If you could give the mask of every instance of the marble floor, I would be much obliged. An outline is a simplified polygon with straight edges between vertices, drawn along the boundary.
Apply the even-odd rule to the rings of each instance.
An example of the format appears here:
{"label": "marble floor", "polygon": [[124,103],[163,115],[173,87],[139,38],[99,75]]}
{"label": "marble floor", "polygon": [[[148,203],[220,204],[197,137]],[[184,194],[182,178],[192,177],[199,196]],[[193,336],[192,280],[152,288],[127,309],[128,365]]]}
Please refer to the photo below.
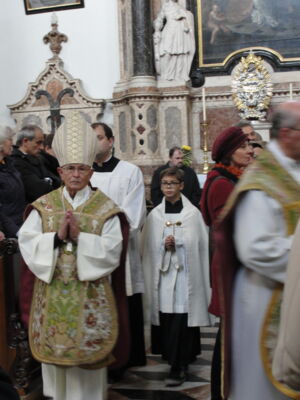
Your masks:
{"label": "marble floor", "polygon": [[143,367],[137,367],[129,369],[124,376],[122,380],[117,383],[110,385],[108,393],[108,400],[140,400],[144,399],[149,400],[186,400],[190,399],[205,400],[210,400],[210,369],[212,354],[217,328],[218,327],[209,327],[207,328],[201,328],[201,333],[202,353],[194,363],[189,366],[188,376],[186,382],[180,386],[172,388],[165,386],[164,381],[168,374],[169,370],[169,366],[161,360],[160,356],[152,355],[150,352],[147,357],[147,365]]}

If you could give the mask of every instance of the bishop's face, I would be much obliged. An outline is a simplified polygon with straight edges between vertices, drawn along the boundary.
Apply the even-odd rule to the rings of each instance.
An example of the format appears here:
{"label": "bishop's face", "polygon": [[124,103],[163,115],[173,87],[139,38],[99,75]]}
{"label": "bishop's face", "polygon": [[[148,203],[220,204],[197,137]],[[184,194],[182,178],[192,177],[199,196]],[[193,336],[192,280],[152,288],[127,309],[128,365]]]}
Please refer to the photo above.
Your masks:
{"label": "bishop's face", "polygon": [[65,185],[71,197],[74,197],[77,192],[81,190],[88,185],[91,177],[93,173],[93,171],[90,166],[83,164],[77,164],[68,164],[62,167],[57,168],[61,178],[61,179]]}

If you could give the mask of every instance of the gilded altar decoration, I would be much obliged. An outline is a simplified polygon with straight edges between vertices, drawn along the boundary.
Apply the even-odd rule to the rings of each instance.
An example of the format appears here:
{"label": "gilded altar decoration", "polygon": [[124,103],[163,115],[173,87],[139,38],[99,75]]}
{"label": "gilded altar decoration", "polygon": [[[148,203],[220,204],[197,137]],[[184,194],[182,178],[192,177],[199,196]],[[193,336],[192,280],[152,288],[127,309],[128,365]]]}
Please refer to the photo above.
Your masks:
{"label": "gilded altar decoration", "polygon": [[242,58],[233,77],[232,84],[232,94],[233,100],[239,111],[239,114],[242,119],[254,119],[265,120],[266,111],[270,103],[273,91],[273,86],[271,81],[271,77],[266,68],[264,67],[262,58],[256,55],[251,51],[248,56]]}

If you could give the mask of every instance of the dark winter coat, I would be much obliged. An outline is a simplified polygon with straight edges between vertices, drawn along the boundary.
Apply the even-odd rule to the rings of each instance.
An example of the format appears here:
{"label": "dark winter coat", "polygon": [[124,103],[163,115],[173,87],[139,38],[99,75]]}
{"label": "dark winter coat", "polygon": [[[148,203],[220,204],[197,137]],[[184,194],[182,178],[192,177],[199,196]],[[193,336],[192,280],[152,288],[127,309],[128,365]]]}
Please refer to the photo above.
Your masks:
{"label": "dark winter coat", "polygon": [[16,169],[10,159],[5,159],[3,163],[0,163],[0,214],[3,232],[4,232],[6,237],[16,237],[16,234],[23,222],[23,214],[25,207],[25,192],[20,173]]}
{"label": "dark winter coat", "polygon": [[19,149],[15,149],[10,157],[13,161],[15,168],[20,172],[22,181],[25,189],[25,193],[26,203],[30,203],[34,201],[38,198],[47,193],[59,187],[60,185],[60,180],[44,167],[44,165],[39,157],[26,154],[22,153]]}

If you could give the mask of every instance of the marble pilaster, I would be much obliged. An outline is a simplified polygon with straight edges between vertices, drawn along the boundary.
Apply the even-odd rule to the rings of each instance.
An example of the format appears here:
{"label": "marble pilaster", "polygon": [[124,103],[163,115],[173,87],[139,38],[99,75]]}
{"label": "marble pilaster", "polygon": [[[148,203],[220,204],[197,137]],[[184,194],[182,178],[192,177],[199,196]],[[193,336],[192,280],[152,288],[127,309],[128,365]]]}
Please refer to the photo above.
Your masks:
{"label": "marble pilaster", "polygon": [[132,7],[131,0],[118,0],[118,18],[119,32],[120,64],[120,77],[122,81],[128,79],[132,76],[133,71],[133,67],[132,32],[132,14],[131,9]]}
{"label": "marble pilaster", "polygon": [[133,55],[133,76],[154,76],[153,54],[152,35],[151,10],[150,0],[132,0],[132,11]]}
{"label": "marble pilaster", "polygon": [[114,106],[114,118],[117,135],[115,145],[116,153],[120,158],[132,161],[139,165],[157,165],[162,163],[160,144],[159,119],[158,115],[159,93],[156,87],[156,83],[153,77],[136,77],[125,83],[117,85],[115,89],[113,102]]}

